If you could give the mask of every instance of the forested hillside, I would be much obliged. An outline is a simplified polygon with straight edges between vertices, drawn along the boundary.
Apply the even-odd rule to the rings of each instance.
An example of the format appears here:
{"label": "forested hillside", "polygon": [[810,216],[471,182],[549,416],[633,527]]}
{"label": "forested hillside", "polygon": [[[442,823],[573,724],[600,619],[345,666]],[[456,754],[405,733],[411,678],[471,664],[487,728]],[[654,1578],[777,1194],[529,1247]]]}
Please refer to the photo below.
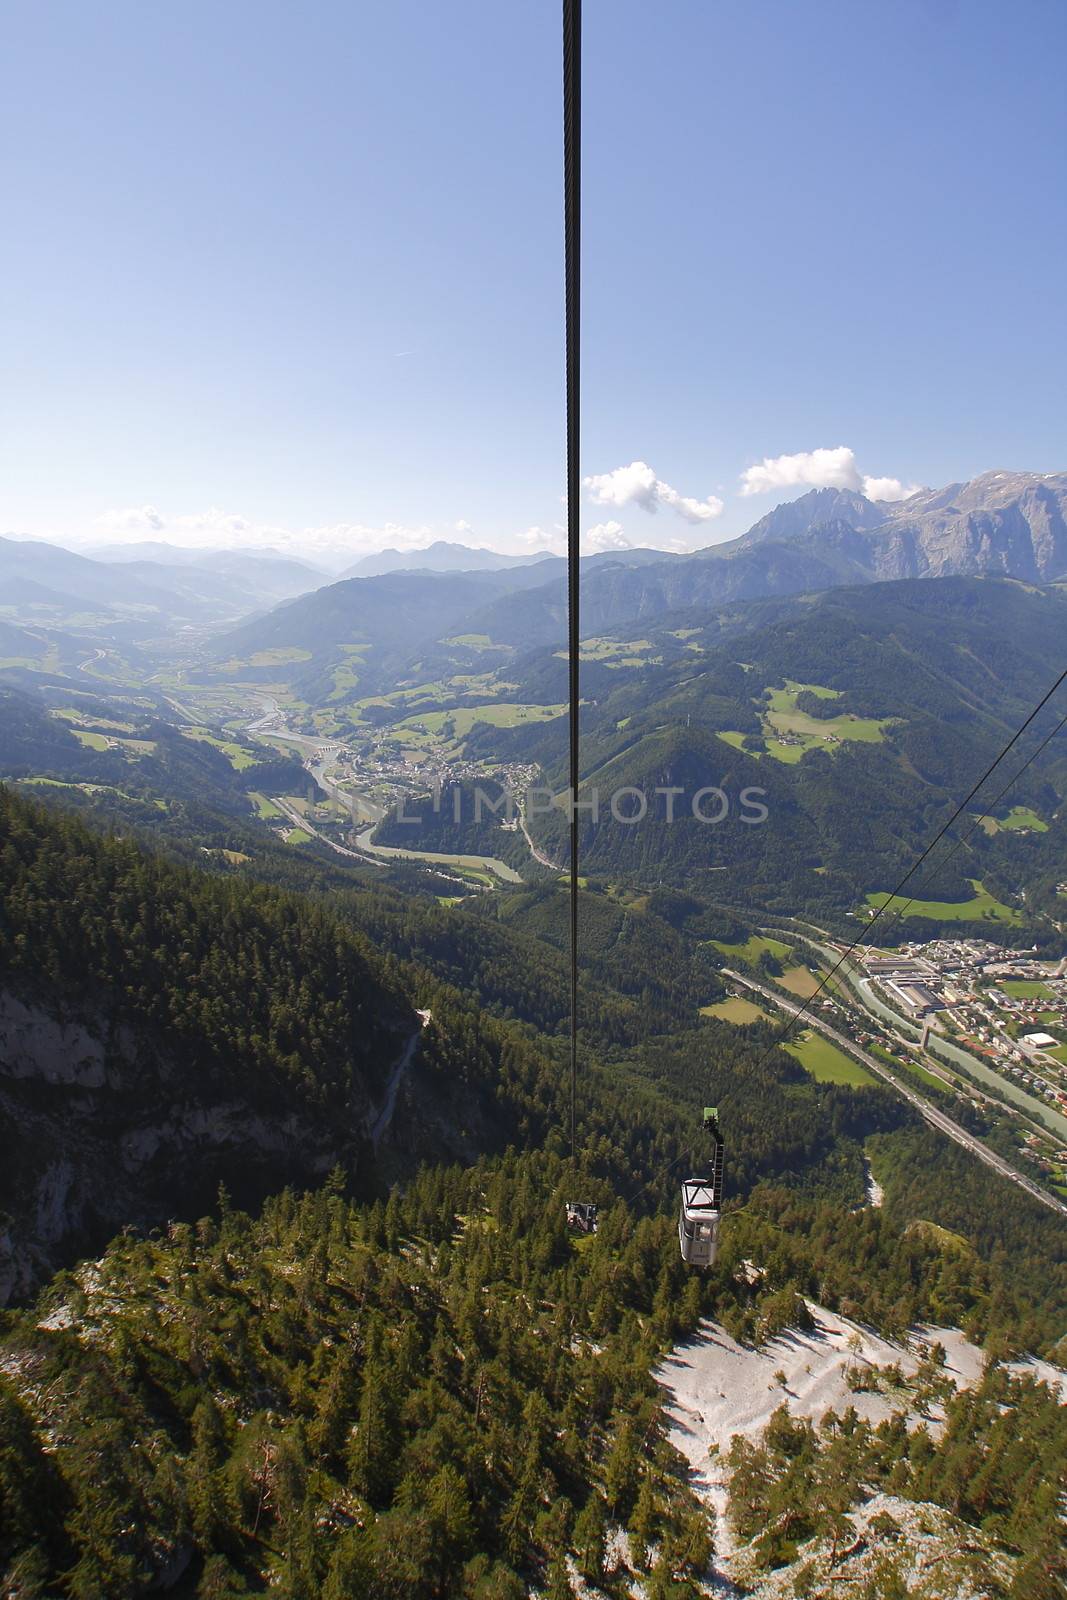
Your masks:
{"label": "forested hillside", "polygon": [[[711,1531],[669,1446],[650,1372],[671,1341],[711,1312],[742,1338],[762,1338],[800,1315],[798,1293],[901,1334],[917,1320],[957,1323],[1000,1355],[1055,1348],[1067,1304],[1062,1223],[926,1130],[890,1091],[814,1083],[760,1023],[743,1029],[695,1016],[700,977],[673,925],[697,915],[708,936],[731,931],[696,902],[660,890],[638,911],[592,893],[584,898],[596,949],[585,965],[579,1172],[564,1160],[562,901],[555,884],[461,912],[358,887],[324,864],[313,898],[227,871],[186,868],[3,792],[0,937],[7,1029],[0,1052],[7,1142],[20,1153],[6,1196],[8,1248],[31,1239],[16,1293],[49,1256],[68,1261],[128,1224],[101,1259],[57,1276],[37,1306],[7,1312],[3,1343],[0,1555],[12,1594],[137,1597],[164,1583],[178,1596],[227,1596],[273,1588],[298,1597],[521,1596],[532,1582],[562,1598],[576,1568],[597,1583],[613,1561],[612,1529],[628,1528],[627,1559],[673,1597],[698,1593]],[[704,1280],[683,1272],[671,1215],[679,1167],[700,1160],[699,1106],[719,1101],[730,1154],[730,1202],[720,1266]],[[562,1201],[576,1191],[602,1205],[601,1232],[577,1247],[563,1227]],[[48,1197],[53,1217],[78,1192],[88,1202],[74,1227],[45,1238],[25,1196]],[[372,1133],[400,1047],[416,1046],[380,1146]],[[1024,1554],[1053,1535],[1041,1508],[1008,1532]],[[862,1209],[868,1143],[887,1193],[883,1211]],[[62,1029],[62,1060],[41,1072],[42,1017]],[[206,1198],[219,1181],[256,1207],[250,1215]],[[914,1493],[943,1495],[932,1468],[915,1469]],[[259,1164],[249,1159],[248,1121],[260,1130]]]}
{"label": "forested hillside", "polygon": [[363,936],[312,900],[234,877],[177,867],[125,839],[91,833],[78,821],[25,802],[0,787],[0,1108],[12,1159],[2,1175],[2,1202],[13,1219],[4,1235],[4,1295],[75,1249],[100,1244],[124,1221],[156,1221],[204,1205],[222,1177],[247,1200],[258,1199],[293,1178],[308,1181],[342,1159],[352,1176],[371,1188],[394,1147],[414,1155],[474,1154],[520,1132],[537,1137],[552,1065],[475,1013],[454,991],[375,952]]}
{"label": "forested hillside", "polygon": [[[836,591],[801,602],[761,602],[715,616],[677,614],[670,626],[686,635],[687,659],[614,670],[614,688],[598,691],[582,711],[582,786],[600,794],[600,820],[583,819],[582,858],[588,872],[645,878],[654,873],[726,901],[834,918],[898,879],[1052,683],[1067,614],[1064,594],[997,580],[946,579]],[[1031,806],[1040,826],[1027,835],[977,829],[942,872],[933,861],[922,894],[933,899],[966,900],[978,878],[1011,908],[1025,880],[1029,909],[1055,904],[1050,878],[1067,858],[1059,798],[1067,789],[1067,764],[1054,741],[1001,804]],[[562,735],[551,723],[519,730],[476,729],[467,749],[539,762],[557,789],[565,787]],[[1050,708],[974,806],[980,811],[1055,726],[1060,713]],[[611,795],[635,788],[648,799],[648,814],[634,826],[611,815]],[[531,822],[544,849],[562,860],[562,817],[538,814]],[[728,803],[703,801],[705,814],[724,817],[711,825],[693,817],[691,796],[720,787]],[[752,825],[742,797],[754,789],[769,812],[765,823]],[[661,789],[678,788],[671,823]],[[996,934],[1011,941],[1010,916]],[[632,814],[639,804],[632,797],[619,810]]]}
{"label": "forested hillside", "polygon": [[[339,1175],[313,1197],[278,1196],[255,1221],[222,1203],[194,1227],[174,1225],[165,1239],[117,1241],[101,1261],[59,1278],[32,1312],[10,1316],[2,1345],[0,1490],[5,1508],[0,1556],[19,1595],[52,1593],[125,1600],[164,1584],[178,1595],[223,1597],[272,1588],[302,1600],[463,1595],[475,1600],[521,1599],[532,1581],[560,1600],[572,1592],[564,1554],[591,1583],[604,1580],[612,1530],[629,1529],[629,1560],[676,1600],[699,1593],[712,1532],[668,1443],[651,1369],[670,1342],[710,1311],[743,1337],[766,1338],[798,1316],[798,1290],[899,1327],[916,1318],[961,1319],[980,1334],[1005,1286],[995,1271],[944,1254],[934,1240],[900,1232],[874,1212],[858,1216],[767,1190],[728,1225],[723,1261],[708,1278],[684,1273],[665,1217],[641,1222],[616,1205],[587,1249],[576,1251],[561,1222],[568,1175],[560,1159],[524,1156],[466,1170],[428,1170],[386,1206],[354,1208],[343,1199]],[[982,1400],[984,1423],[965,1441],[958,1431],[975,1413],[963,1412],[941,1453],[907,1456],[906,1439],[855,1440],[846,1470],[854,1475],[873,1456],[901,1493],[939,1501],[976,1518],[1003,1503],[1008,1465],[995,1407]],[[1003,1533],[1025,1556],[1056,1540],[1055,1500],[1040,1495],[1000,1521]],[[1052,1469],[1063,1431],[1036,1395],[1017,1414],[1017,1434]],[[813,1489],[777,1485],[778,1456],[752,1492],[795,1507],[792,1527],[799,1538]],[[961,1497],[956,1442],[985,1467],[985,1496]],[[764,1268],[757,1283],[743,1266],[754,1257]]]}

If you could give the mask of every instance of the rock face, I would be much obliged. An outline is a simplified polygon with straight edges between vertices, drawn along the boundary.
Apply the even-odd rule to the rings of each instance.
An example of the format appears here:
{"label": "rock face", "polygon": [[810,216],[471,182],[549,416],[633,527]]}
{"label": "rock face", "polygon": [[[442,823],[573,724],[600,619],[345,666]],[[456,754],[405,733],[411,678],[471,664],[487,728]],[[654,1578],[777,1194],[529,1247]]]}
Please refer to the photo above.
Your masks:
{"label": "rock face", "polygon": [[813,490],[793,501],[780,504],[756,523],[743,537],[744,546],[797,538],[809,532],[813,527],[840,521],[856,529],[872,529],[886,520],[887,506],[883,503],[875,503],[856,491],[825,488]]}
{"label": "rock face", "polygon": [[[833,550],[844,554],[866,573],[866,581],[993,573],[1038,582],[1051,582],[1067,574],[1067,474],[1038,475],[992,471],[970,481],[935,491],[923,490],[900,503],[875,503],[849,491],[817,490],[771,512],[736,543],[740,550],[782,541],[800,544],[813,560],[827,560]],[[846,527],[859,537],[848,538]]]}
{"label": "rock face", "polygon": [[214,1207],[219,1183],[224,1181],[237,1203],[251,1206],[288,1184],[314,1186],[339,1162],[359,1185],[377,1168],[397,1171],[430,1152],[471,1159],[473,1151],[455,1134],[461,1120],[478,1147],[483,1133],[474,1110],[435,1080],[425,1017],[400,1018],[372,1082],[354,1087],[344,1107],[316,1105],[299,1092],[258,1105],[231,1088],[214,1095],[191,1092],[187,1072],[165,1041],[138,1037],[129,1027],[110,1027],[105,1013],[64,1017],[44,1002],[0,988],[0,1261],[0,1304],[25,1297],[42,1278],[81,1255],[98,1249],[123,1226],[149,1228],[174,1218],[195,1219]]}

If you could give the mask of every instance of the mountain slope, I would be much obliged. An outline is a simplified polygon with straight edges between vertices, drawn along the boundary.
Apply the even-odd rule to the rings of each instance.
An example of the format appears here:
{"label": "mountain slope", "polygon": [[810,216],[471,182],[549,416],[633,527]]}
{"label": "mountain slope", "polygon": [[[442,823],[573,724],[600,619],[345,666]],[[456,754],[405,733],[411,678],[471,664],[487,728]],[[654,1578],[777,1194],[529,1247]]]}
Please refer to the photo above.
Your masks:
{"label": "mountain slope", "polygon": [[[1067,596],[1055,587],[1038,590],[1011,580],[948,578],[834,590],[800,599],[763,600],[694,615],[686,657],[655,667],[616,671],[615,686],[598,690],[582,713],[583,784],[601,796],[600,821],[583,823],[582,852],[587,868],[610,875],[663,873],[740,905],[758,903],[784,911],[850,909],[868,892],[894,883],[1051,684],[1067,627]],[[1067,861],[1067,835],[1059,801],[1067,791],[1063,735],[1024,776],[1007,803],[1034,805],[1045,831],[1012,836],[978,830],[938,879],[932,867],[923,882],[940,886],[936,899],[963,900],[971,896],[970,877],[1000,883],[1008,897],[1021,881],[1031,885],[1027,903],[1053,907],[1053,876]],[[523,729],[477,728],[467,743],[467,754],[539,762],[556,788],[565,788],[565,728],[549,723]],[[714,785],[725,789],[732,807],[721,825],[705,826],[690,814],[691,796]],[[616,821],[607,807],[613,792],[634,788],[649,799],[649,815],[636,827]],[[757,787],[771,815],[763,826],[742,825],[741,793]],[[552,853],[563,848],[558,815],[537,819],[540,842]],[[670,825],[656,791],[674,785],[685,791]],[[1057,721],[1052,709],[1018,753],[1018,766]]]}
{"label": "mountain slope", "polygon": [[383,962],[361,936],[315,904],[253,883],[180,869],[122,840],[91,833],[75,820],[31,805],[0,787],[0,1122],[10,1159],[0,1176],[0,1206],[8,1215],[0,1240],[0,1299],[24,1291],[43,1267],[99,1245],[123,1224],[153,1222],[206,1207],[220,1180],[251,1203],[286,1184],[319,1180],[338,1161],[366,1188],[380,1162],[474,1154],[495,1142],[517,1115],[508,1085],[513,1071],[534,1082],[543,1068],[512,1041],[509,1072],[501,1069],[502,1041],[431,983],[436,1021],[420,1018],[396,963]]}
{"label": "mountain slope", "polygon": [[189,560],[180,557],[199,554],[149,544],[150,557],[126,548],[121,559],[94,559],[45,542],[0,539],[0,605],[11,609],[12,619],[63,628],[107,630],[126,638],[151,638],[186,626],[223,625],[317,586],[324,578],[298,563],[252,557],[238,552]]}

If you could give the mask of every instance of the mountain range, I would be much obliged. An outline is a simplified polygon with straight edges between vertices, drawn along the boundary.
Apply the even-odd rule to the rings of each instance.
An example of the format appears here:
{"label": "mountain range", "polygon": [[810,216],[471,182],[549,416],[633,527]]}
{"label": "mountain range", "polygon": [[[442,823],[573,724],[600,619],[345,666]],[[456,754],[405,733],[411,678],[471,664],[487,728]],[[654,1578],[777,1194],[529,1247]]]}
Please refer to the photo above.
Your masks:
{"label": "mountain range", "polygon": [[[819,488],[773,510],[740,537],[683,557],[642,550],[604,553],[583,561],[582,628],[586,637],[632,626],[644,630],[661,619],[697,620],[710,608],[744,600],[785,596],[900,579],[998,574],[1040,584],[1067,579],[1067,474],[989,472],[968,482],[920,492],[899,503],[876,503],[855,492]],[[219,661],[287,647],[304,655],[287,676],[310,684],[351,645],[369,646],[362,659],[368,685],[394,677],[403,660],[456,660],[450,640],[463,639],[465,666],[481,646],[483,665],[500,665],[499,651],[520,652],[562,641],[565,633],[565,563],[558,557],[532,563],[465,572],[395,571],[386,575],[351,577],[294,600],[220,638],[214,652]]]}
{"label": "mountain range", "polygon": [[439,540],[422,549],[406,551],[390,548],[367,555],[340,573],[340,579],[377,576],[399,571],[436,572],[486,571],[501,570],[535,563],[547,558],[548,552],[540,551],[525,555],[507,555],[484,548],[469,547],[459,543]]}
{"label": "mountain range", "polygon": [[326,582],[324,575],[301,563],[265,553],[188,551],[160,543],[105,548],[92,555],[81,554],[47,542],[0,538],[0,611],[9,621],[46,628],[112,630],[127,641],[155,636],[188,626],[225,626],[254,611],[266,609]]}

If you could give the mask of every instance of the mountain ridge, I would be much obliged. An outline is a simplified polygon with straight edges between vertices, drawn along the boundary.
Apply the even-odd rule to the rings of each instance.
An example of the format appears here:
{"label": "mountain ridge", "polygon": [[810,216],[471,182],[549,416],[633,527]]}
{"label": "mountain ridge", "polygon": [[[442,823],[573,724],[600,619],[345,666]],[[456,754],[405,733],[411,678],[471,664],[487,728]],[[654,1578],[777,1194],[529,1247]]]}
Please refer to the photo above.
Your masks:
{"label": "mountain ridge", "polygon": [[[842,586],[914,578],[997,574],[1043,585],[1067,576],[1067,475],[997,472],[935,490],[922,490],[900,502],[874,502],[853,491],[821,489],[779,505],[738,538],[683,556],[628,552],[607,553],[583,559],[582,624],[586,636],[634,623],[644,628],[655,618],[736,601],[817,592]],[[443,607],[437,642],[449,633],[485,639],[490,648],[530,649],[563,637],[565,569],[560,557],[540,562],[465,574],[393,571],[398,619],[416,606],[428,616],[435,602]],[[430,625],[413,640],[400,622],[379,614],[381,595],[360,585],[385,581],[363,576],[317,590],[284,613],[277,610],[228,636],[238,652],[285,644],[302,646],[321,659],[358,636],[352,631],[366,624],[388,645],[394,662],[407,646],[420,650],[433,635]],[[462,578],[471,586],[469,609],[453,608],[446,591],[432,586]],[[299,622],[302,637],[285,638],[286,625]],[[418,584],[429,586],[420,603]]]}

